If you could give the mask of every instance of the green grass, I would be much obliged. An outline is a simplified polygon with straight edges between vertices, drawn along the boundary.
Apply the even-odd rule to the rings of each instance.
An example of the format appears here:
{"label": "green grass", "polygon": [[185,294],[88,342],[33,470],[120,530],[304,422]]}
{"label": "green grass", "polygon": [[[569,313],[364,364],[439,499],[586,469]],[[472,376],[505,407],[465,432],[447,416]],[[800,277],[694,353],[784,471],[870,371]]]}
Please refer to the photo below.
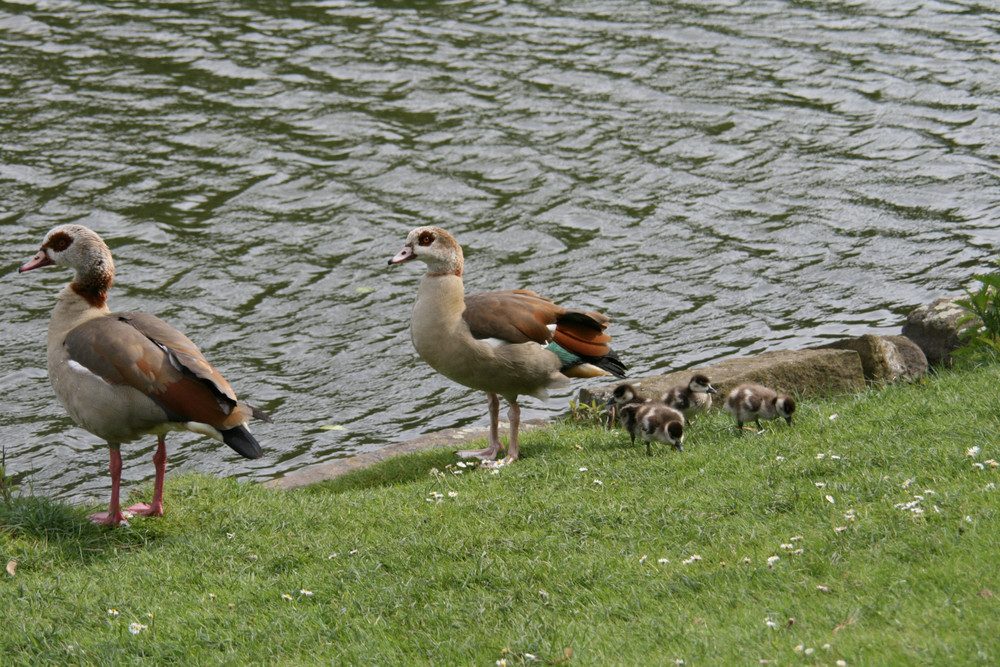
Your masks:
{"label": "green grass", "polygon": [[[1000,457],[997,391],[1000,369],[990,366],[942,373],[929,381],[827,400],[802,400],[793,428],[774,421],[765,434],[737,436],[727,414],[713,414],[690,427],[683,454],[656,449],[650,458],[623,433],[570,424],[524,436],[522,461],[499,471],[458,469],[450,452],[434,451],[397,459],[324,485],[286,493],[202,476],[168,477],[165,517],[134,520],[131,529],[108,530],[88,525],[84,509],[24,496],[0,507],[0,558],[18,562],[14,577],[0,571],[0,664],[359,664],[512,665],[525,663],[582,665],[753,664],[765,659],[778,664],[996,664],[1000,655],[1000,471],[985,461]],[[127,630],[131,622],[149,626],[134,636]],[[912,502],[922,513],[899,507]]]}

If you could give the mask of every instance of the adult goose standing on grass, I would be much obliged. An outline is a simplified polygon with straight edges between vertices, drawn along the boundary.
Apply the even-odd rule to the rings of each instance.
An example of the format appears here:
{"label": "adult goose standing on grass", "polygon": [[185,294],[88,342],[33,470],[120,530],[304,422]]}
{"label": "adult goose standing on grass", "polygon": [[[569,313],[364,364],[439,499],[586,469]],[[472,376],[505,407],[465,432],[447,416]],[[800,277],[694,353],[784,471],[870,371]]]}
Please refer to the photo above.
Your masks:
{"label": "adult goose standing on grass", "polygon": [[139,312],[110,312],[106,294],[114,279],[114,265],[110,249],[94,231],[80,225],[62,225],[48,232],[38,253],[19,269],[19,273],[55,264],[75,270],[74,280],[59,293],[47,332],[47,364],[49,377],[56,396],[76,423],[109,443],[112,487],[109,511],[88,516],[96,523],[116,525],[125,520],[118,502],[122,464],[120,446],[150,433],[158,437],[158,447],[153,457],[156,473],[152,504],[137,503],[126,511],[146,516],[163,515],[163,485],[166,461],[165,433],[176,430],[186,430],[215,438],[248,459],[261,458],[263,450],[244,424],[253,416],[270,422],[266,414],[238,400],[229,383],[213,368],[190,339],[157,317]]}
{"label": "adult goose standing on grass", "polygon": [[453,236],[439,227],[425,226],[410,231],[403,249],[389,261],[390,266],[415,259],[425,262],[428,269],[419,286],[410,326],[412,342],[421,358],[437,371],[459,384],[487,392],[490,420],[489,446],[483,450],[459,450],[458,456],[493,461],[502,449],[498,434],[499,396],[509,402],[510,439],[505,464],[518,459],[519,395],[529,395],[545,400],[548,388],[567,384],[569,377],[587,378],[603,375],[624,376],[625,367],[609,346],[611,338],[604,331],[610,320],[601,313],[566,309],[529,290],[504,290],[465,295],[463,281],[463,251]]}

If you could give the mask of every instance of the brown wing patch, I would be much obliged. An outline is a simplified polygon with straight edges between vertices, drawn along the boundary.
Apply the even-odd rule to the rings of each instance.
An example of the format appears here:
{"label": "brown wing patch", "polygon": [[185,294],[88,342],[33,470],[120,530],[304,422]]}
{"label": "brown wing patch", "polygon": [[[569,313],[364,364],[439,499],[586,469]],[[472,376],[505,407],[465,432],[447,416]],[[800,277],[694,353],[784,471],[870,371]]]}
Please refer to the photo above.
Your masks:
{"label": "brown wing patch", "polygon": [[115,313],[111,315],[130,325],[147,338],[168,350],[183,367],[198,377],[214,385],[217,390],[235,403],[237,398],[231,386],[225,379],[207,360],[195,344],[186,336],[178,330],[155,316],[139,312]]}
{"label": "brown wing patch", "polygon": [[198,378],[189,375],[166,385],[163,391],[149,396],[154,400],[185,421],[192,421],[208,424],[220,430],[236,427],[246,421],[247,417],[242,410],[233,410],[233,406],[225,404],[206,382]]}
{"label": "brown wing patch", "polygon": [[68,334],[64,342],[71,359],[112,384],[128,385],[148,396],[163,408],[171,421],[196,421],[209,424],[217,428],[229,428],[247,420],[249,410],[238,404],[230,385],[208,362],[191,340],[158,318],[142,313],[113,313],[78,326]]}
{"label": "brown wing patch", "polygon": [[578,355],[590,357],[599,357],[607,354],[610,350],[609,344],[611,337],[603,333],[591,331],[574,326],[559,325],[554,333],[555,342],[565,349]]}
{"label": "brown wing patch", "polygon": [[65,338],[64,345],[71,359],[112,384],[122,384],[129,385],[147,395],[163,390],[166,382],[175,381],[181,377],[180,372],[170,366],[163,351],[152,342],[132,327],[120,321],[112,314],[83,324],[72,330]]}
{"label": "brown wing patch", "polygon": [[600,330],[605,330],[610,323],[610,318],[604,314],[592,311],[568,310],[558,319],[560,323],[576,322],[588,327]]}
{"label": "brown wing patch", "polygon": [[583,356],[598,357],[609,354],[611,337],[603,332],[611,320],[602,314],[588,311],[568,311],[559,318],[554,336],[555,341],[566,350]]}
{"label": "brown wing patch", "polygon": [[547,326],[555,323],[566,311],[552,301],[528,290],[507,290],[503,291],[484,292],[467,295],[465,301],[466,308],[462,316],[476,339],[496,338],[513,343],[522,343],[532,341],[542,344],[548,343],[553,337]]}

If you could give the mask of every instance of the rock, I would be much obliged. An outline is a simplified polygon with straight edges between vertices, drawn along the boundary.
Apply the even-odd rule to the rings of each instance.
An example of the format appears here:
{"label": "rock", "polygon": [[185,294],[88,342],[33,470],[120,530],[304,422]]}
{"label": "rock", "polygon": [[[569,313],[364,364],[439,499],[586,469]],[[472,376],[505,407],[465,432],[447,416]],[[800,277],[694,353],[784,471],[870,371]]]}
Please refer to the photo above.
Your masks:
{"label": "rock", "polygon": [[927,374],[929,370],[929,363],[926,356],[921,348],[908,337],[900,335],[883,336],[883,338],[894,345],[901,356],[906,370],[903,377],[906,380],[915,380]]}
{"label": "rock", "polygon": [[966,330],[977,325],[978,320],[974,319],[959,325],[959,320],[969,312],[954,302],[961,297],[942,297],[927,305],[916,308],[907,315],[907,320],[902,329],[902,334],[920,347],[930,365],[950,365],[952,361],[952,352],[963,345]]}
{"label": "rock", "polygon": [[815,349],[846,349],[856,351],[859,355],[866,382],[889,383],[905,380],[914,380],[927,373],[928,365],[925,355],[915,343],[902,336],[882,336],[874,334],[865,334],[855,338],[846,339],[819,346]]}
{"label": "rock", "polygon": [[[632,381],[639,384],[640,394],[657,399],[673,385],[686,383],[694,372],[706,373],[720,394],[713,402],[713,408],[721,407],[730,391],[738,385],[747,382],[754,382],[797,397],[822,394],[845,393],[862,390],[865,385],[864,374],[859,354],[853,350],[823,349],[797,351],[789,350],[764,353],[755,357],[730,359],[711,365],[663,375],[647,377]],[[582,388],[577,399],[587,405],[593,401],[601,403],[607,400],[617,385]]]}

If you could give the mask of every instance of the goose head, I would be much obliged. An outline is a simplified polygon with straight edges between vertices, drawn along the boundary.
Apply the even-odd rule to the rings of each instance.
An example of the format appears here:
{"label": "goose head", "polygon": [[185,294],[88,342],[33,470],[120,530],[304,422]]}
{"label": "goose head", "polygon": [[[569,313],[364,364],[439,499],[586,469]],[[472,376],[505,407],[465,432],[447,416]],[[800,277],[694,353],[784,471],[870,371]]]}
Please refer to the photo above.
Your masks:
{"label": "goose head", "polygon": [[706,375],[701,374],[697,374],[692,377],[689,383],[689,388],[692,392],[699,393],[718,394],[717,390],[712,386],[710,380]]}
{"label": "goose head", "polygon": [[412,230],[408,235],[403,249],[387,262],[391,265],[398,264],[416,259],[425,262],[428,267],[428,275],[454,275],[461,276],[464,262],[462,249],[453,236],[441,228],[433,226],[424,226]]}
{"label": "goose head", "polygon": [[107,291],[113,282],[114,276],[114,264],[110,250],[98,234],[88,228],[78,225],[62,225],[52,229],[45,237],[39,250],[34,257],[19,268],[20,273],[47,266],[64,266],[74,270],[75,276],[71,286],[74,291],[93,305],[99,306],[104,303]]}
{"label": "goose head", "polygon": [[624,383],[614,388],[611,398],[611,402],[619,407],[632,402],[640,402],[642,399],[638,396],[638,391],[634,385],[630,383]]}
{"label": "goose head", "polygon": [[788,396],[779,396],[775,402],[775,412],[777,416],[784,418],[787,424],[792,425],[792,416],[796,408],[794,399]]}
{"label": "goose head", "polygon": [[664,439],[660,440],[665,444],[669,443],[676,451],[683,451],[683,446],[684,432],[683,425],[677,421],[671,421],[664,427]]}

